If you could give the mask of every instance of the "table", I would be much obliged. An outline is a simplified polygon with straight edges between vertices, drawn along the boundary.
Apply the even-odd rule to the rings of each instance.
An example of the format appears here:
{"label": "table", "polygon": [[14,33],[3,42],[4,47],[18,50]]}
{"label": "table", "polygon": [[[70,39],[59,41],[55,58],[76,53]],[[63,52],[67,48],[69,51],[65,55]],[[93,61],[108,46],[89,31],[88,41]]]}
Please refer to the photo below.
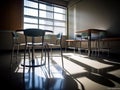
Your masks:
{"label": "table", "polygon": [[[22,66],[27,67],[37,67],[45,65],[46,61],[46,51],[47,43],[44,43],[44,38],[45,32],[53,32],[48,30],[44,30],[38,29],[39,30],[35,29],[27,29],[23,30],[18,30],[15,32],[20,33],[25,35],[25,43],[26,41],[24,56],[24,64],[23,62]],[[35,51],[34,46],[39,46],[43,48],[44,46],[45,50],[45,60],[43,64],[42,61],[40,62],[35,61],[35,56],[34,55]],[[29,60],[29,63],[25,64],[25,58],[26,54],[25,56],[26,52],[27,46],[30,47],[31,47],[32,51],[32,56],[31,63]],[[42,37],[42,39],[41,43],[37,43],[35,42],[35,38],[33,37]],[[27,43],[27,37],[31,37],[32,38],[32,42],[30,43],[31,44]],[[41,61],[43,59],[41,55]],[[48,57],[49,59],[49,56]]]}
{"label": "table", "polygon": [[[92,33],[98,34],[99,35],[100,32],[106,32],[106,30],[100,30],[100,29],[87,29],[87,30],[80,30],[80,31],[76,31],[76,33],[87,33],[88,34],[88,56],[91,56],[91,41],[92,41],[91,36]],[[100,43],[98,42],[98,43]],[[99,40],[98,40],[99,41]],[[98,45],[99,45],[99,44]]]}

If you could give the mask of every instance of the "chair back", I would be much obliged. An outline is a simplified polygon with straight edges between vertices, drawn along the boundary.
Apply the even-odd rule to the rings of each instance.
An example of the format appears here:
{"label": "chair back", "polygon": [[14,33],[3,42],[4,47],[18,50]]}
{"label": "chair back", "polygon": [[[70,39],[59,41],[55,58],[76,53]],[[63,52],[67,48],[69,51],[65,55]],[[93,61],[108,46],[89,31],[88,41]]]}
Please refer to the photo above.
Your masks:
{"label": "chair back", "polygon": [[57,39],[56,44],[59,40],[60,46],[62,43],[62,37],[63,33],[61,32],[60,32],[56,35]]}
{"label": "chair back", "polygon": [[58,33],[56,37],[58,38],[56,39],[62,39],[62,33],[60,33],[62,32]]}
{"label": "chair back", "polygon": [[25,29],[24,31],[25,39],[27,42],[27,37],[33,37],[31,38],[37,37],[41,37],[42,41],[42,45],[44,41],[45,31],[40,29],[34,29],[30,28],[32,29]]}
{"label": "chair back", "polygon": [[13,39],[16,39],[20,36],[15,32],[17,31],[13,31],[12,34]]}
{"label": "chair back", "polygon": [[12,34],[12,43],[14,44],[19,42],[19,39],[18,41],[19,37],[19,36],[17,32],[15,31],[13,31]]}

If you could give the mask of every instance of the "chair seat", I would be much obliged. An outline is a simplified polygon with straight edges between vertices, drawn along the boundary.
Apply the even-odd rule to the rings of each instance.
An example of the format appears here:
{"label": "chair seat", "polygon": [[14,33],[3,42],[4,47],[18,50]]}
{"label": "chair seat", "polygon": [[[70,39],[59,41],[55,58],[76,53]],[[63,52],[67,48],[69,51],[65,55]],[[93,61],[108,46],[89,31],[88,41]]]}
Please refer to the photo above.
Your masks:
{"label": "chair seat", "polygon": [[56,44],[47,44],[50,46],[59,46],[60,47],[59,43],[58,45]]}

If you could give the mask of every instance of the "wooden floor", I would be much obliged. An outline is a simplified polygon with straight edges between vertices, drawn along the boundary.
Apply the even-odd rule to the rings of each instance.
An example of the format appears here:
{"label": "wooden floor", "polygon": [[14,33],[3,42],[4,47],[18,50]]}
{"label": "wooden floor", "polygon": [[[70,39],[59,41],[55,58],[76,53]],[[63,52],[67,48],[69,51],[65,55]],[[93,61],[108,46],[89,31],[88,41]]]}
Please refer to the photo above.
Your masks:
{"label": "wooden floor", "polygon": [[[25,70],[24,74],[23,72],[23,68],[21,65],[23,62],[23,54],[21,51],[17,64],[14,56],[12,71],[11,69],[10,71],[10,60],[11,56],[9,52],[3,53],[0,54],[0,76],[1,88],[6,89],[8,88],[12,90],[120,90],[120,59],[119,57],[109,58],[105,56],[106,57],[99,57],[99,58],[92,56],[91,58],[84,54],[75,53],[72,51],[68,51],[63,53],[64,55],[64,69],[62,68],[61,61],[60,52],[58,51],[54,51],[53,55],[52,53],[52,58],[50,58],[50,70],[49,70],[47,62],[46,61],[46,65],[39,67],[30,68],[26,67]],[[39,62],[40,60],[40,55],[38,51],[36,55],[36,56],[38,59]],[[26,61],[27,63],[27,59],[28,59],[27,57]]]}

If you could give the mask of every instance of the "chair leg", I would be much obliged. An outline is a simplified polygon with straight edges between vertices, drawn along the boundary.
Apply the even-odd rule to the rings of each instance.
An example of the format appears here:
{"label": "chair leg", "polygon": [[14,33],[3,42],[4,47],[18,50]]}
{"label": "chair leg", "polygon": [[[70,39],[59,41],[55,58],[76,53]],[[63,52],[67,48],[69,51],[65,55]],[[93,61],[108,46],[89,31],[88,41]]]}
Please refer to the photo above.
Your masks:
{"label": "chair leg", "polygon": [[24,53],[24,57],[23,66],[23,73],[25,73],[25,65],[26,53],[27,46],[25,45]]}
{"label": "chair leg", "polygon": [[[46,51],[45,54],[47,51],[48,61],[48,73],[50,77],[50,57],[49,59],[50,55],[49,57],[49,51],[50,49],[48,45],[46,45],[45,50]],[[46,58],[46,55],[45,56]]]}
{"label": "chair leg", "polygon": [[49,54],[49,48],[47,49],[48,59],[48,67],[50,70],[50,65]]}
{"label": "chair leg", "polygon": [[52,45],[50,49],[52,50],[50,50],[51,54],[50,58],[51,57],[52,60],[53,55],[52,51],[53,53],[52,49]]}
{"label": "chair leg", "polygon": [[[41,57],[41,65],[44,64],[46,64],[46,45],[43,50],[42,48]],[[45,60],[44,57],[44,51],[45,53]]]}
{"label": "chair leg", "polygon": [[41,63],[42,65],[43,57],[43,50],[42,48],[41,55]]}
{"label": "chair leg", "polygon": [[30,62],[31,58],[30,60],[30,52],[31,50],[29,46],[27,47],[29,48],[26,47],[27,50],[28,48],[28,52],[29,62],[29,66],[31,61]]}
{"label": "chair leg", "polygon": [[12,69],[13,60],[14,52],[14,46],[13,44],[11,55],[10,66],[11,71]]}
{"label": "chair leg", "polygon": [[63,56],[62,47],[60,47],[61,54],[62,66],[64,68]]}
{"label": "chair leg", "polygon": [[18,55],[19,51],[19,45],[17,45],[17,51],[16,56],[15,55],[15,49],[16,45],[14,43],[12,47],[11,59],[10,63],[10,67],[12,70],[13,60],[14,55],[16,57],[16,63],[17,64]]}
{"label": "chair leg", "polygon": [[46,46],[44,47],[45,53],[45,66],[46,64]]}
{"label": "chair leg", "polygon": [[16,64],[18,64],[18,62],[17,59],[18,61],[19,49],[20,45],[18,43],[17,48],[16,59]]}

